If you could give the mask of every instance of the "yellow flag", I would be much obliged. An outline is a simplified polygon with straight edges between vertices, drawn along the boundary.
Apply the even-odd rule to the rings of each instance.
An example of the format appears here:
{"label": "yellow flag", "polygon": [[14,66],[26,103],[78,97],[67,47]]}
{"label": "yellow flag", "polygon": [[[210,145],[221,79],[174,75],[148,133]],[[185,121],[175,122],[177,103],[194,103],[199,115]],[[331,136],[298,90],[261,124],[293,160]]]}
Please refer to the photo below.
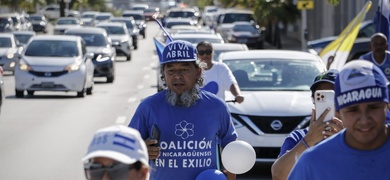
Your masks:
{"label": "yellow flag", "polygon": [[357,15],[348,25],[337,38],[329,44],[320,52],[320,56],[324,62],[326,64],[330,56],[335,56],[334,60],[330,67],[330,69],[335,69],[339,70],[343,67],[346,62],[346,61],[358,34],[360,27],[361,24],[364,19],[366,14],[370,8],[372,3],[369,0],[362,9]]}

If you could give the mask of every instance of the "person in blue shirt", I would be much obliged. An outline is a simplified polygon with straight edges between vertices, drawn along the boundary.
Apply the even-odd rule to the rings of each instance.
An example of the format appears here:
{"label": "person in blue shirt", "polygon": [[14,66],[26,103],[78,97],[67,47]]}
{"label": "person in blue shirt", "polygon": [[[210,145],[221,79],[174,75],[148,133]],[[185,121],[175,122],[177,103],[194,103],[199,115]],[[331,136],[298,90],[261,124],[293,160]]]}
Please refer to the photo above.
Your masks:
{"label": "person in blue shirt", "polygon": [[[287,177],[296,161],[303,152],[310,147],[340,131],[343,127],[342,121],[335,117],[331,120],[326,122],[322,121],[328,112],[329,111],[324,112],[320,118],[316,120],[315,109],[313,108],[309,127],[303,129],[299,129],[292,132],[285,140],[281,148],[278,158],[271,167],[272,177],[275,180],[285,180]],[[329,70],[319,75],[315,78],[313,83],[310,88],[312,93],[311,96],[314,103],[314,95],[315,91],[320,90],[334,90],[334,84],[335,78],[339,72],[336,70]]]}
{"label": "person in blue shirt", "polygon": [[389,179],[390,175],[390,152],[389,127],[385,124],[387,107],[389,102],[388,86],[388,82],[386,77],[378,66],[366,60],[354,60],[346,64],[341,70],[335,81],[335,106],[336,112],[342,120],[345,128],[335,135],[321,142],[315,146],[305,151],[297,161],[288,177],[291,180],[319,180],[323,179],[342,180],[348,179],[361,180],[374,179],[376,180]]}
{"label": "person in blue shirt", "polygon": [[[148,149],[151,169],[151,179],[166,180],[180,179],[181,180],[193,180],[202,172],[208,169],[219,169],[219,146],[224,147],[231,142],[237,140],[237,134],[231,120],[230,113],[224,101],[213,94],[199,88],[203,85],[202,70],[196,56],[196,49],[190,42],[177,40],[167,44],[163,51],[163,59],[161,63],[161,73],[168,88],[146,98],[139,104],[133,117],[130,122],[129,126],[138,130],[145,141]],[[237,177],[233,173],[226,172],[227,178],[233,180]]]}
{"label": "person in blue shirt", "polygon": [[[367,60],[371,62],[380,68],[385,75],[388,81],[390,81],[390,53],[388,50],[388,40],[386,36],[382,33],[376,33],[371,36],[370,47],[371,51],[359,57],[359,59],[362,59]],[[390,124],[390,111],[388,111],[387,114],[386,122]]]}
{"label": "person in blue shirt", "polygon": [[359,59],[367,60],[371,62],[380,68],[385,75],[388,80],[390,80],[390,52],[386,50],[388,50],[388,41],[386,36],[382,33],[376,33],[371,36],[370,47],[371,51],[359,57]]}

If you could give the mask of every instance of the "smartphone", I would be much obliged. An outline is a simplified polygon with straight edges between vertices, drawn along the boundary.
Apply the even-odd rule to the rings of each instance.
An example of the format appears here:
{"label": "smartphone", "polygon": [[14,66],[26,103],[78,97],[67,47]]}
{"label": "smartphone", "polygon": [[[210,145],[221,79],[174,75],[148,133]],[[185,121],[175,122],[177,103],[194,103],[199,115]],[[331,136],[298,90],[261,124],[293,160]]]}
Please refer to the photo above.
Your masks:
{"label": "smartphone", "polygon": [[333,90],[319,90],[315,92],[314,97],[315,106],[316,116],[316,120],[320,117],[323,112],[328,108],[331,108],[324,119],[324,122],[331,120],[331,118],[335,116],[335,109],[334,98],[335,94]]}
{"label": "smartphone", "polygon": [[[153,124],[155,125],[152,126],[151,139],[156,139],[154,140],[160,141],[160,132],[161,134],[160,130],[157,125]],[[155,146],[158,146],[156,143]]]}

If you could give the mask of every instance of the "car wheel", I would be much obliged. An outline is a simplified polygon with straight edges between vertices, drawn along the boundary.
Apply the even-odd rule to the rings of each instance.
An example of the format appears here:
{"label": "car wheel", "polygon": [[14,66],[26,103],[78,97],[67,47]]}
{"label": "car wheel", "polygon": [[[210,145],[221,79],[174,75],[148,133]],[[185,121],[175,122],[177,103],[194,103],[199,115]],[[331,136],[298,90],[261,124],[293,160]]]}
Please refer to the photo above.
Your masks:
{"label": "car wheel", "polygon": [[84,87],[81,91],[77,92],[77,97],[85,97],[85,89]]}
{"label": "car wheel", "polygon": [[93,84],[92,86],[86,89],[86,94],[88,95],[92,95],[93,93]]}
{"label": "car wheel", "polygon": [[32,96],[32,94],[33,96],[35,91],[29,90],[28,91],[27,89],[27,94]]}
{"label": "car wheel", "polygon": [[129,61],[131,60],[131,52],[130,54],[126,56],[126,60]]}
{"label": "car wheel", "polygon": [[115,77],[113,74],[112,76],[108,76],[106,82],[108,83],[112,83],[114,81]]}
{"label": "car wheel", "polygon": [[23,90],[19,90],[15,89],[15,96],[18,98],[24,97],[24,91]]}

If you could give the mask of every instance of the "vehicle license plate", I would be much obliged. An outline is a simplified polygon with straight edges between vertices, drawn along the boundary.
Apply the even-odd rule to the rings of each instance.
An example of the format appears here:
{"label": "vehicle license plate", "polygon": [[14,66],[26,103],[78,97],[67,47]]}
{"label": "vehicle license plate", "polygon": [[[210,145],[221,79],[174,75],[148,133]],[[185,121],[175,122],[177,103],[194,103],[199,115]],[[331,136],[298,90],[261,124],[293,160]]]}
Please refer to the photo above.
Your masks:
{"label": "vehicle license plate", "polygon": [[54,82],[42,82],[41,86],[43,87],[41,88],[54,88],[55,86]]}

